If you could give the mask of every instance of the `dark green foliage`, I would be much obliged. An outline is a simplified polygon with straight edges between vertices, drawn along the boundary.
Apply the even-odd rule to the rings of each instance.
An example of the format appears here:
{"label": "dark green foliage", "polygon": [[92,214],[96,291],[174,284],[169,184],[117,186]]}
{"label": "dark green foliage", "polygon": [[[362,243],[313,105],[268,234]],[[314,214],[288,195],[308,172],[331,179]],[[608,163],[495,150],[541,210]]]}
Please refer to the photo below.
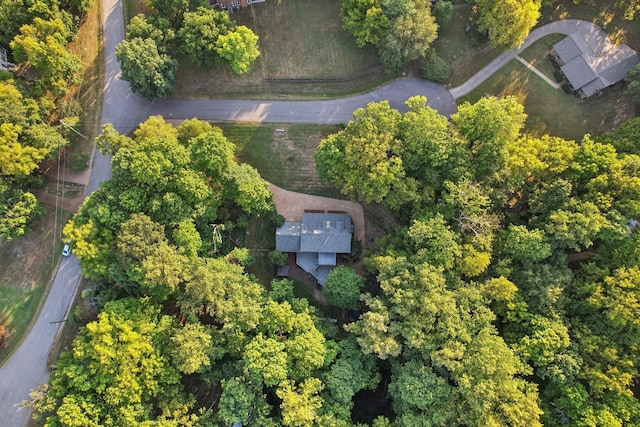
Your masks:
{"label": "dark green foliage", "polygon": [[157,43],[152,39],[133,38],[122,42],[116,47],[116,56],[122,67],[122,78],[130,82],[132,90],[139,93],[148,99],[162,98],[173,93],[178,63],[166,54],[160,53]]}
{"label": "dark green foliage", "polygon": [[627,87],[625,91],[625,95],[630,96],[636,103],[640,101],[640,66],[636,65],[636,66],[630,69],[627,74],[625,80]]}
{"label": "dark green foliage", "polygon": [[270,262],[271,263],[277,266],[281,266],[286,264],[288,256],[287,254],[279,251],[270,251],[268,257]]}
{"label": "dark green foliage", "polygon": [[360,293],[364,286],[364,278],[356,273],[354,269],[344,266],[338,266],[331,271],[327,278],[326,284],[323,289],[323,295],[327,297],[331,304],[343,308],[356,309],[360,297]]}
{"label": "dark green foliage", "polygon": [[441,57],[434,53],[427,61],[422,67],[420,71],[422,77],[428,80],[440,83],[445,83],[448,79],[451,73],[451,68],[448,62],[441,58]]}
{"label": "dark green foliage", "polygon": [[258,37],[250,30],[243,26],[238,27],[227,12],[214,10],[208,3],[201,0],[151,0],[150,5],[156,12],[147,17],[140,15],[133,17],[127,28],[127,38],[116,47],[116,56],[121,65],[123,78],[131,83],[133,91],[140,93],[148,99],[163,98],[170,95],[173,91],[178,64],[174,57],[178,54],[184,55],[192,65],[208,68],[224,59],[237,74],[244,74],[259,55],[257,44]]}
{"label": "dark green foliage", "polygon": [[380,59],[383,65],[390,70],[398,70],[407,65],[410,61],[426,57],[430,45],[436,37],[438,25],[431,13],[430,3],[426,1],[396,0],[373,1],[365,0],[348,0],[342,2],[341,14],[343,27],[353,34],[359,47],[369,43],[378,47]]}
{"label": "dark green foliage", "polygon": [[432,9],[432,13],[439,27],[442,27],[447,25],[451,19],[453,14],[453,4],[449,1],[443,0],[439,0]]}

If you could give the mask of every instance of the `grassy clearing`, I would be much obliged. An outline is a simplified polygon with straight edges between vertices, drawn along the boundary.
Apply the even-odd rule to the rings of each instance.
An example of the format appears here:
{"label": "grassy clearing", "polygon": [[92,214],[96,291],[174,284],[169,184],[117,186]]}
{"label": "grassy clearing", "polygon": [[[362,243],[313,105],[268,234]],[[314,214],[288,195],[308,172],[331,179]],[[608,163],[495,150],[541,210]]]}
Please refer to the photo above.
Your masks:
{"label": "grassy clearing", "polygon": [[577,101],[572,95],[568,95],[560,89],[556,90],[516,60],[512,60],[502,69],[461,101],[475,102],[481,97],[488,94],[499,96],[515,95],[524,106],[528,117],[525,126],[527,131],[535,135],[550,134],[568,139],[581,140],[583,135],[587,133],[597,135],[613,129],[623,122],[635,116],[634,106],[627,97],[622,96],[622,86],[618,85],[605,91],[603,96]]}
{"label": "grassy clearing", "polygon": [[556,70],[548,56],[548,54],[554,44],[565,38],[567,36],[560,34],[552,34],[539,40],[522,52],[519,56],[524,59],[544,74],[553,81],[559,82],[554,73]]}
{"label": "grassy clearing", "polygon": [[243,76],[237,76],[225,65],[206,71],[187,65],[185,59],[177,58],[180,64],[174,97],[251,97],[272,98],[282,94],[321,98],[327,98],[366,91],[389,80],[390,76],[380,71],[349,81],[311,84],[285,83],[265,83],[264,78],[290,79],[295,78],[340,78],[374,68],[379,65],[376,50],[372,47],[358,48],[351,34],[342,29],[339,13],[340,9],[340,0],[317,1],[313,0],[272,0],[236,11],[232,17],[239,24],[251,28],[260,38],[258,43],[261,55],[253,65],[252,70]]}
{"label": "grassy clearing", "polygon": [[272,183],[288,190],[324,196],[342,198],[337,190],[320,180],[315,169],[315,162],[313,155],[317,146],[321,139],[341,129],[338,125],[266,124],[239,124],[217,123],[223,130],[228,139],[236,145],[236,153],[239,160],[250,164],[258,170],[263,178]]}
{"label": "grassy clearing", "polygon": [[4,363],[23,338],[36,314],[50,283],[52,274],[59,262],[62,248],[61,239],[61,229],[71,216],[68,212],[45,206],[46,215],[33,222],[28,235],[23,237],[3,242],[0,246],[0,320],[12,334],[9,346],[0,353],[0,366]]}
{"label": "grassy clearing", "polygon": [[439,56],[450,62],[452,73],[448,82],[453,86],[460,85],[482,68],[498,56],[500,52],[496,51],[487,43],[477,46],[473,39],[465,35],[465,27],[470,21],[472,10],[471,4],[459,4],[455,6],[453,15],[451,20],[446,26],[439,29],[438,38],[433,44]]}

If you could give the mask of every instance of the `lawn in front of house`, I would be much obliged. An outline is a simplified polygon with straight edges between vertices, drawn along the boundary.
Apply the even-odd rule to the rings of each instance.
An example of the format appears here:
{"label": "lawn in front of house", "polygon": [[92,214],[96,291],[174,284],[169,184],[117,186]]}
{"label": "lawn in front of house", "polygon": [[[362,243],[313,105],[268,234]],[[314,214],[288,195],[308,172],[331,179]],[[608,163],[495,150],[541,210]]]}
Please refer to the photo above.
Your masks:
{"label": "lawn in front of house", "polygon": [[519,56],[528,62],[550,79],[555,82],[559,82],[561,80],[556,77],[556,69],[549,58],[549,54],[554,44],[565,38],[566,36],[562,34],[552,34],[537,41],[522,52],[521,52]]}
{"label": "lawn in front of house", "polygon": [[548,84],[518,61],[512,60],[470,94],[458,101],[468,101],[473,103],[483,96],[488,95],[502,96],[515,95],[523,106],[528,116],[524,130],[534,135],[547,134],[580,141],[584,134],[598,135],[614,129],[623,122],[635,116],[635,109],[633,103],[623,95],[623,85],[619,84],[605,90],[602,96],[582,100],[578,100],[572,95],[567,94],[561,89],[555,89]]}
{"label": "lawn in front of house", "polygon": [[216,123],[223,131],[226,137],[236,145],[236,154],[239,161],[247,163],[256,168],[264,179],[284,189],[305,193],[330,197],[344,198],[336,189],[320,179],[317,173],[314,157],[314,153],[320,141],[330,134],[338,131],[342,128],[338,125],[290,124],[223,123]]}
{"label": "lawn in front of house", "polygon": [[0,245],[0,320],[11,334],[9,345],[0,352],[0,366],[4,363],[19,344],[30,326],[45,296],[55,270],[61,257],[62,246],[61,239],[61,231],[63,226],[71,217],[71,213],[49,206],[44,206],[46,214],[33,222],[27,235],[8,241],[3,241]]}
{"label": "lawn in front of house", "polygon": [[538,26],[554,21],[562,19],[580,19],[592,22],[602,27],[614,43],[626,43],[636,51],[640,51],[640,26],[637,21],[638,15],[635,20],[630,21],[624,19],[621,9],[615,6],[616,2],[600,0],[581,0],[578,5],[572,0],[563,0],[551,6],[545,6],[541,8],[542,15],[539,21]]}

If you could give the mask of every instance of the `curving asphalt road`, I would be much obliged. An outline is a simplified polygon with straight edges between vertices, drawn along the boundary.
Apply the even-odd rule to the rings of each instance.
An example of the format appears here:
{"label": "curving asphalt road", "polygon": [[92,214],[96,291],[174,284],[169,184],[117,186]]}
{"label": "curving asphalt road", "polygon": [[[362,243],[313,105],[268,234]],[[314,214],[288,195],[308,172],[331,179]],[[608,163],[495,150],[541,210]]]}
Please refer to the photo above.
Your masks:
{"label": "curving asphalt road", "polygon": [[[122,133],[129,132],[151,115],[160,114],[170,120],[180,120],[195,117],[205,120],[334,124],[351,120],[353,111],[372,101],[388,99],[392,107],[405,111],[404,100],[415,95],[426,95],[429,105],[444,115],[450,115],[456,111],[456,99],[469,93],[533,42],[549,34],[555,33],[570,34],[579,30],[587,37],[601,30],[587,21],[567,20],[554,22],[533,30],[522,47],[505,52],[462,85],[449,90],[440,85],[419,79],[410,78],[398,80],[364,95],[326,101],[262,101],[240,100],[172,100],[149,102],[131,91],[128,83],[119,79],[120,69],[115,57],[115,46],[124,38],[124,25],[121,0],[102,0],[105,64],[105,72],[102,123],[112,123]],[[65,318],[79,281],[80,273],[78,260],[73,255],[62,261],[46,300],[32,329],[20,347],[0,370],[0,427],[18,427],[28,424],[31,413],[30,408],[20,408],[20,403],[28,398],[30,390],[47,381],[49,376],[46,365],[47,355],[60,325],[59,321]],[[101,182],[111,177],[110,158],[96,152],[93,159],[91,176],[86,195],[98,188]]]}

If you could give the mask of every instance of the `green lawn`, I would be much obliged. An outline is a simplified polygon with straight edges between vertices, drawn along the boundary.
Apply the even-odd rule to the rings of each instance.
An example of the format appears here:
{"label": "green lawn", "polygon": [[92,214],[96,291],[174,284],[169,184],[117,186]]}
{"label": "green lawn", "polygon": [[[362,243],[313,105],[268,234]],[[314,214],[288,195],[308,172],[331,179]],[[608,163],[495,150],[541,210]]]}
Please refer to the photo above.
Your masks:
{"label": "green lawn", "polygon": [[313,155],[317,146],[321,139],[341,129],[338,125],[273,124],[255,124],[251,123],[239,124],[217,123],[223,130],[228,139],[236,145],[236,153],[239,161],[249,163],[257,169],[263,178],[272,183],[288,190],[331,197],[341,197],[338,191],[321,180],[317,174]]}
{"label": "green lawn", "polygon": [[235,12],[232,17],[239,24],[251,28],[259,37],[260,55],[247,75],[239,76],[232,73],[226,65],[207,71],[188,66],[185,61],[178,58],[180,65],[174,97],[251,97],[272,98],[285,93],[291,96],[324,97],[333,97],[350,93],[363,92],[389,80],[390,76],[379,70],[351,81],[310,84],[290,83],[268,83],[263,79],[320,78],[324,79],[341,78],[378,67],[377,51],[372,47],[358,48],[350,33],[342,29],[340,17],[340,0],[270,0]]}
{"label": "green lawn", "polygon": [[481,97],[488,94],[499,96],[515,95],[524,106],[528,117],[525,126],[526,130],[535,135],[550,134],[568,139],[581,140],[583,135],[587,133],[597,135],[613,129],[623,122],[635,116],[635,109],[630,100],[622,95],[622,88],[619,86],[606,90],[603,96],[580,101],[560,89],[556,90],[516,60],[512,60],[501,70],[470,94],[459,101],[475,102]]}
{"label": "green lawn", "polygon": [[553,81],[559,82],[554,73],[556,70],[548,56],[548,54],[554,44],[555,44],[567,36],[560,34],[552,34],[539,40],[518,55],[535,67]]}
{"label": "green lawn", "polygon": [[45,216],[33,222],[27,236],[3,242],[0,246],[0,320],[12,334],[9,346],[0,353],[0,366],[4,363],[20,342],[35,316],[52,278],[52,274],[57,266],[61,256],[61,229],[71,216],[68,212],[60,210],[56,211],[54,207],[45,207],[47,211]]}

